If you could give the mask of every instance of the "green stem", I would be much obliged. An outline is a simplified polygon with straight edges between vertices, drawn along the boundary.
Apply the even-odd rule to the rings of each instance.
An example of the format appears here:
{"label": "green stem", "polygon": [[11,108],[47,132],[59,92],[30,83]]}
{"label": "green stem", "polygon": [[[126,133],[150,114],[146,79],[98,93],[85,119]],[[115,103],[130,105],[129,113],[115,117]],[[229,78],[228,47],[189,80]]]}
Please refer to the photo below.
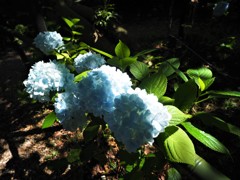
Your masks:
{"label": "green stem", "polygon": [[114,56],[110,54],[96,48],[92,47],[89,46],[89,48],[105,56],[110,58],[111,60]]}
{"label": "green stem", "polygon": [[196,102],[195,103],[195,104],[199,104],[200,103],[208,100],[212,98],[210,97],[206,97],[208,98],[205,98]]}
{"label": "green stem", "polygon": [[207,92],[200,94],[200,97],[204,96],[209,94],[208,90]]}
{"label": "green stem", "polygon": [[220,172],[218,171],[206,161],[202,158],[200,156],[196,155],[195,165],[194,166],[190,165],[188,165],[188,168],[194,173],[198,176],[202,178],[200,179],[207,180],[211,180],[209,179],[216,180],[230,180],[230,178],[229,178]]}

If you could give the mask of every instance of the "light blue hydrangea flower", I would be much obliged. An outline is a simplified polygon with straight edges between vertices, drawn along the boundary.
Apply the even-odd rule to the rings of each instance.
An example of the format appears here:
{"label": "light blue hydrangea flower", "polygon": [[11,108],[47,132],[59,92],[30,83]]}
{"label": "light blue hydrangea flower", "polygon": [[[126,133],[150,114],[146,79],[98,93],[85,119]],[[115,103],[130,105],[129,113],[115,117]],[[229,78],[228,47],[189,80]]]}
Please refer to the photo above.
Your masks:
{"label": "light blue hydrangea flower", "polygon": [[105,64],[106,62],[103,57],[99,54],[94,53],[90,52],[83,54],[79,54],[74,60],[74,66],[76,69],[77,73],[79,73],[83,72],[87,70],[91,70],[99,67]]}
{"label": "light blue hydrangea flower", "polygon": [[102,116],[105,112],[109,112],[113,110],[114,106],[113,104],[114,102],[115,97],[121,94],[126,92],[131,88],[132,84],[130,77],[125,73],[124,73],[115,67],[113,67],[106,65],[104,65],[99,68],[94,69],[90,72],[88,73],[87,77],[83,79],[77,84],[80,98],[82,100],[82,104],[85,111],[88,112],[92,113],[96,116]]}
{"label": "light blue hydrangea flower", "polygon": [[66,89],[70,89],[72,88],[74,84],[73,79],[74,81],[74,75],[70,73],[70,72],[64,65],[59,63],[54,60],[49,62],[45,63],[42,61],[40,61],[36,63],[32,66],[28,75],[28,78],[22,83],[26,86],[25,90],[29,93],[31,98],[35,99],[41,102],[46,102],[50,100],[50,91],[60,91]]}
{"label": "light blue hydrangea flower", "polygon": [[34,38],[34,42],[35,46],[41,50],[44,54],[49,55],[55,50],[56,50],[62,46],[64,45],[63,39],[61,35],[55,31],[51,32],[52,31],[44,31],[46,32],[41,32]]}
{"label": "light blue hydrangea flower", "polygon": [[71,91],[67,92],[59,93],[54,104],[55,110],[56,115],[60,122],[63,126],[63,128],[67,130],[74,131],[78,128],[82,128],[87,122],[85,114],[86,113],[82,111],[80,102],[78,98],[78,96],[74,91]]}
{"label": "light blue hydrangea flower", "polygon": [[167,126],[171,118],[171,114],[167,110],[160,102],[159,104],[157,97],[152,94],[147,94],[147,92],[138,88],[134,89],[136,90],[131,89],[126,93],[121,94],[115,98],[115,110],[110,113],[104,115],[104,120],[108,123],[109,127],[118,141],[122,142],[126,147],[127,151],[131,152],[135,152],[140,146],[147,143],[151,144],[154,142],[154,138],[158,136],[160,132],[163,132],[165,127]]}

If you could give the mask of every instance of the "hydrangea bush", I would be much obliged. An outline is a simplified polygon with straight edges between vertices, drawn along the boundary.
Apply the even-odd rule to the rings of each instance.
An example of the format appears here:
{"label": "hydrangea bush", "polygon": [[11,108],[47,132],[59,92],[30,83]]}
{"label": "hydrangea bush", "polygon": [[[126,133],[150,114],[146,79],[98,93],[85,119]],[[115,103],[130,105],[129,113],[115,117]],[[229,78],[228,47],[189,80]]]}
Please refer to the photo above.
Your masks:
{"label": "hydrangea bush", "polygon": [[[126,149],[130,152],[135,152],[142,145],[146,143],[153,143],[153,139],[161,132],[163,132],[171,117],[166,108],[160,103],[155,95],[149,94],[144,90],[137,88],[133,91],[131,80],[127,73],[124,73],[117,68],[107,65],[101,65],[106,62],[100,55],[89,52],[84,55],[79,55],[74,60],[74,66],[78,74],[87,70],[92,69],[80,82],[74,83],[74,75],[62,64],[55,61],[51,61],[47,63],[41,61],[34,64],[30,71],[28,79],[23,82],[26,87],[26,91],[30,94],[30,97],[43,102],[50,100],[50,92],[53,91],[59,92],[54,104],[56,116],[65,129],[70,130],[75,130],[79,127],[82,128],[86,122],[86,118],[85,113],[91,113],[95,116],[103,116],[118,140],[124,142]],[[89,63],[89,61],[96,62],[98,63]]]}
{"label": "hydrangea bush", "polygon": [[[42,61],[37,62],[31,67],[27,79],[23,82],[26,92],[34,99],[40,102],[53,104],[53,113],[45,119],[48,128],[56,121],[60,122],[65,129],[72,131],[80,128],[87,143],[97,135],[100,129],[109,128],[112,136],[116,138],[122,153],[120,153],[121,163],[126,169],[125,177],[131,178],[140,176],[140,171],[152,175],[152,171],[161,171],[164,167],[159,168],[159,160],[169,163],[173,163],[167,171],[169,177],[175,176],[176,172],[180,176],[176,168],[174,168],[174,163],[182,163],[186,164],[205,179],[207,174],[215,175],[213,179],[226,178],[223,174],[214,172],[209,168],[202,169],[202,165],[210,166],[207,162],[197,155],[194,144],[188,134],[212,150],[225,154],[229,154],[229,150],[218,140],[213,136],[201,130],[193,124],[195,120],[207,124],[206,119],[211,120],[213,126],[230,133],[239,136],[240,129],[211,114],[203,112],[191,114],[191,108],[197,104],[216,97],[240,97],[240,93],[236,91],[220,91],[208,90],[215,80],[210,69],[203,67],[196,69],[189,69],[185,72],[179,70],[180,63],[178,58],[169,59],[151,67],[138,58],[157,50],[155,49],[141,52],[132,56],[130,50],[121,40],[115,47],[115,56],[81,42],[74,45],[70,43],[77,43],[76,38],[70,42],[64,43],[60,34],[56,32],[46,32],[38,34],[34,41],[37,48],[47,55],[56,55],[56,60]],[[167,93],[168,82],[173,78],[177,78],[177,88],[171,91],[173,95]],[[100,151],[97,147],[92,149],[86,148],[85,153],[91,154],[91,158]],[[144,146],[148,144],[155,148],[146,154]],[[71,29],[76,21],[65,20]],[[231,130],[224,128],[224,126],[231,127]],[[201,167],[197,162],[200,161]]]}

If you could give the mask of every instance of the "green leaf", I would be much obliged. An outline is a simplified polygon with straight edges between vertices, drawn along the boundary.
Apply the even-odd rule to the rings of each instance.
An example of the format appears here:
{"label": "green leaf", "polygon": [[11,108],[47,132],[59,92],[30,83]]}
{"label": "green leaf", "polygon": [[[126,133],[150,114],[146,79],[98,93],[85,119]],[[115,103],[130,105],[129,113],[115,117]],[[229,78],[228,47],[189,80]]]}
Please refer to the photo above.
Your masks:
{"label": "green leaf", "polygon": [[172,117],[169,123],[170,126],[177,125],[183,122],[192,117],[192,115],[183,113],[183,112],[176,107],[174,106],[168,105],[164,106],[167,107],[168,111],[172,116]]}
{"label": "green leaf", "polygon": [[172,168],[171,168],[167,170],[167,179],[170,180],[181,180],[182,179],[181,174],[176,170],[178,169]]}
{"label": "green leaf", "polygon": [[215,151],[226,154],[229,154],[229,152],[228,150],[221,142],[211,135],[201,130],[200,130],[194,126],[189,122],[183,122],[182,124],[187,131],[195,138],[209,148]]}
{"label": "green leaf", "polygon": [[[154,154],[156,156],[150,157],[146,157],[145,159],[144,166],[142,168],[143,171],[147,173],[151,173],[154,167],[155,169],[157,164],[159,165],[161,163],[158,163],[158,160],[162,158],[155,157],[157,156]],[[163,162],[164,164],[164,161]]]}
{"label": "green leaf", "polygon": [[236,126],[226,122],[223,120],[209,113],[208,113],[202,112],[204,113],[198,113],[193,117],[200,119],[205,125],[212,126],[216,127],[226,132],[236,135],[240,137],[240,128]]}
{"label": "green leaf", "polygon": [[190,76],[188,77],[194,78],[192,79],[196,78],[200,78],[204,80],[212,78],[212,71],[210,69],[203,67],[202,68],[194,69],[188,69],[186,73]]}
{"label": "green leaf", "polygon": [[209,94],[210,96],[217,97],[240,97],[240,91],[220,91],[210,90],[212,91],[208,91],[204,94]]}
{"label": "green leaf", "polygon": [[149,70],[148,66],[145,63],[137,61],[133,63],[130,66],[130,71],[134,76],[136,79],[141,80],[149,74]]}
{"label": "green leaf", "polygon": [[125,70],[126,67],[132,64],[137,61],[137,57],[126,57],[121,59],[120,58],[121,65],[121,69]]}
{"label": "green leaf", "polygon": [[175,72],[184,82],[187,82],[188,80],[187,76],[181,71],[178,69],[180,65],[179,60],[177,58],[174,58],[170,59],[162,63],[159,68],[159,72],[161,72],[165,74],[166,76],[170,76],[171,75]]}
{"label": "green leaf", "polygon": [[185,132],[180,128],[176,126],[169,126],[165,129],[164,133],[160,133],[156,140],[159,145],[163,144],[163,151],[165,152],[167,159],[173,162],[191,164],[189,165],[194,165],[195,163],[195,151],[194,146],[191,140]]}
{"label": "green leaf", "polygon": [[80,155],[80,159],[82,162],[86,162],[90,160],[98,154],[103,152],[102,151],[101,148],[100,150],[98,145],[95,141],[95,143],[92,141],[87,141],[87,145],[82,147],[81,150]]}
{"label": "green leaf", "polygon": [[112,66],[114,66],[121,69],[122,65],[122,61],[119,61],[121,60],[117,57],[113,57],[113,58],[108,60],[107,63]]}
{"label": "green leaf", "polygon": [[189,81],[188,80],[188,79],[184,73],[178,69],[175,69],[176,74],[185,82]]}
{"label": "green leaf", "polygon": [[63,40],[68,41],[72,40],[71,39],[70,37],[63,37]]}
{"label": "green leaf", "polygon": [[80,160],[80,155],[81,149],[71,149],[69,153],[68,154],[67,159],[69,163],[72,163]]}
{"label": "green leaf", "polygon": [[112,65],[113,66],[117,67],[123,71],[124,71],[126,67],[137,61],[137,57],[128,57],[124,58],[114,57],[113,58],[108,60],[108,64]]}
{"label": "green leaf", "polygon": [[52,112],[50,113],[46,116],[42,125],[42,129],[48,128],[52,126],[57,118],[55,112]]}
{"label": "green leaf", "polygon": [[80,20],[79,18],[73,18],[72,20],[71,18],[71,22],[74,24],[76,24],[81,21]]}
{"label": "green leaf", "polygon": [[171,75],[176,72],[176,69],[178,69],[180,65],[180,62],[178,58],[173,58],[169,59],[166,61],[160,64],[159,68],[159,72],[160,71],[166,75],[167,77]]}
{"label": "green leaf", "polygon": [[178,83],[173,83],[173,88],[175,92],[176,92],[179,87],[180,84]]}
{"label": "green leaf", "polygon": [[203,67],[202,68],[196,69],[188,69],[186,73],[188,74],[190,78],[195,80],[196,84],[198,84],[198,85],[201,90],[202,91],[206,90],[213,82],[215,79],[216,78],[212,78],[212,71],[210,69]]}
{"label": "green leaf", "polygon": [[206,87],[205,84],[201,78],[197,78],[195,82],[199,87],[201,91],[204,91]]}
{"label": "green leaf", "polygon": [[135,163],[139,160],[139,154],[137,153],[130,153],[124,150],[120,149],[118,153],[119,158],[121,159],[121,163],[129,164],[133,165]]}
{"label": "green leaf", "polygon": [[153,93],[155,95],[159,98],[163,96],[165,94],[167,87],[167,79],[165,75],[160,73],[156,73],[152,75],[143,79],[143,80],[139,86],[140,88],[145,89],[149,94]]}
{"label": "green leaf", "polygon": [[146,159],[145,158],[141,158],[141,159],[139,163],[138,169],[141,170],[143,167],[145,163]]}
{"label": "green leaf", "polygon": [[80,35],[83,34],[77,31],[72,31],[72,34],[75,35]]}
{"label": "green leaf", "polygon": [[86,71],[85,71],[81,73],[76,76],[75,75],[74,82],[79,82],[80,81],[87,76],[90,71],[90,70]]}
{"label": "green leaf", "polygon": [[84,129],[83,134],[84,139],[86,142],[90,141],[97,136],[98,132],[100,126],[98,125],[93,125],[93,126],[91,125],[89,126],[88,126]]}
{"label": "green leaf", "polygon": [[134,169],[134,165],[132,165],[128,164],[126,167],[126,171],[129,172],[130,172]]}
{"label": "green leaf", "polygon": [[130,56],[130,50],[120,39],[119,42],[116,46],[115,49],[115,53],[117,56],[117,57],[121,58],[125,58]]}
{"label": "green leaf", "polygon": [[215,81],[215,77],[211,78],[206,80],[204,80],[205,86],[205,90],[209,88],[213,83]]}
{"label": "green leaf", "polygon": [[64,22],[65,22],[71,29],[74,24],[71,20],[68,19],[63,17]]}
{"label": "green leaf", "polygon": [[69,54],[67,53],[61,53],[65,58],[69,58]]}
{"label": "green leaf", "polygon": [[197,98],[198,92],[198,88],[194,80],[189,80],[189,81],[183,84],[181,84],[175,93],[174,96],[175,102],[174,100],[174,105],[177,107],[181,110],[185,112],[186,111],[188,112],[191,107],[192,107],[194,103]]}
{"label": "green leaf", "polygon": [[80,42],[79,45],[80,46],[86,48],[90,48],[90,46],[84,42]]}
{"label": "green leaf", "polygon": [[172,105],[174,103],[174,99],[171,98],[167,96],[163,96],[159,98],[159,102],[160,102],[165,105]]}
{"label": "green leaf", "polygon": [[56,55],[56,59],[58,60],[63,59],[66,57],[63,55],[58,53],[54,54]]}

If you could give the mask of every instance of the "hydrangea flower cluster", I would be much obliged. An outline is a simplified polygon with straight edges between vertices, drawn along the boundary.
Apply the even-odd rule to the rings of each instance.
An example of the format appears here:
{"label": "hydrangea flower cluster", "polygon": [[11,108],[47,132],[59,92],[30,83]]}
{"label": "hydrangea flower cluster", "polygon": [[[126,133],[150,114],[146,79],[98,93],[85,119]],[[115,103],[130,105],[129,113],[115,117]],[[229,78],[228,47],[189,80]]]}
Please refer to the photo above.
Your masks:
{"label": "hydrangea flower cluster", "polygon": [[56,50],[62,46],[64,45],[63,39],[61,35],[55,31],[51,32],[52,31],[44,31],[46,32],[41,32],[34,38],[34,42],[35,46],[41,50],[44,54],[49,55],[55,50]]}
{"label": "hydrangea flower cluster", "polygon": [[136,90],[131,89],[126,93],[121,94],[115,98],[114,111],[111,112],[105,115],[104,119],[108,123],[109,127],[118,141],[120,141],[124,143],[128,152],[135,152],[137,148],[146,143],[152,144],[154,140],[152,139],[158,136],[160,132],[163,132],[168,123],[171,118],[171,116],[168,112],[166,107],[159,103],[157,97],[152,94],[147,94],[147,92],[138,88],[134,89]]}
{"label": "hydrangea flower cluster", "polygon": [[40,61],[34,64],[31,68],[29,72],[28,77],[23,83],[24,84],[26,88],[25,89],[30,95],[30,97],[41,102],[46,102],[50,100],[49,96],[51,91],[60,91],[65,89],[72,88],[74,77],[74,75],[70,73],[69,69],[68,69],[62,64],[58,63],[54,60],[49,62],[45,63],[42,61]]}
{"label": "hydrangea flower cluster", "polygon": [[94,69],[90,72],[89,72],[87,77],[80,81],[77,85],[79,93],[79,98],[82,102],[83,109],[88,112],[92,113],[96,116],[101,116],[108,112],[112,111],[114,107],[114,101],[115,97],[121,94],[126,92],[131,88],[132,84],[130,77],[125,73],[124,73],[115,67],[113,67],[106,65],[104,65],[99,68]]}
{"label": "hydrangea flower cluster", "polygon": [[34,65],[30,71],[28,79],[23,82],[27,91],[31,97],[42,102],[48,101],[50,91],[59,91],[64,89],[66,92],[60,92],[55,100],[54,106],[56,115],[65,129],[73,131],[86,124],[86,119],[85,112],[92,113],[96,116],[103,116],[117,140],[123,142],[125,145],[128,152],[133,152],[142,145],[146,143],[152,144],[154,140],[164,129],[167,125],[172,116],[168,112],[166,107],[159,103],[157,97],[152,94],[147,94],[147,92],[138,88],[132,90],[132,83],[130,77],[115,67],[104,65],[89,72],[87,76],[77,83],[73,82],[74,77],[65,66],[54,61],[47,63],[40,61]]}
{"label": "hydrangea flower cluster", "polygon": [[76,96],[76,92],[74,91],[69,92],[67,91],[68,92],[59,93],[54,104],[55,110],[56,115],[60,122],[66,130],[74,131],[79,127],[83,128],[82,127],[86,124],[86,118],[85,113],[86,112],[82,111],[80,102],[77,95]]}
{"label": "hydrangea flower cluster", "polygon": [[94,53],[90,52],[83,54],[79,54],[74,60],[74,66],[76,69],[77,73],[81,73],[87,70],[91,70],[99,67],[105,64],[106,62],[103,57],[99,54]]}
{"label": "hydrangea flower cluster", "polygon": [[130,89],[132,84],[130,79],[127,74],[122,72],[114,67],[104,65],[99,68],[97,68],[88,73],[88,76],[76,84],[74,84],[74,87],[62,93],[59,93],[54,104],[56,114],[61,123],[65,129],[70,130],[76,130],[77,127],[82,127],[86,122],[86,117],[84,116],[84,112],[88,112],[92,113],[96,116],[101,116],[109,112],[113,111],[114,105],[114,98],[122,93],[126,92]]}
{"label": "hydrangea flower cluster", "polygon": [[158,136],[160,132],[163,132],[172,116],[168,112],[166,107],[159,103],[157,97],[152,94],[147,94],[146,90],[137,89],[133,90],[131,80],[129,76],[118,69],[107,65],[104,65],[99,68],[93,70],[89,72],[87,77],[80,81],[77,85],[77,96],[80,102],[81,110],[92,113],[96,116],[104,116],[104,119],[108,124],[116,139],[124,143],[128,152],[133,152],[142,145],[146,143],[152,144],[154,140],[152,139]]}

